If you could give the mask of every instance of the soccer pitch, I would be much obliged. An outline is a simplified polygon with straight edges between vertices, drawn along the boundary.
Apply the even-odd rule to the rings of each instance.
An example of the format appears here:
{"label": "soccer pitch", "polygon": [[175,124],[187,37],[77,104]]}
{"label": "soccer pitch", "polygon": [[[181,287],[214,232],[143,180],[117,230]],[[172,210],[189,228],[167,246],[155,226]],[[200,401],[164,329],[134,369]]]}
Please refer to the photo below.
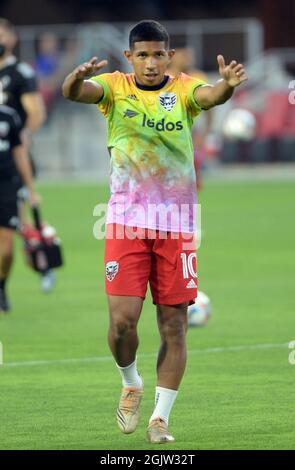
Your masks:
{"label": "soccer pitch", "polygon": [[108,199],[107,186],[81,185],[40,185],[45,219],[55,225],[63,241],[66,266],[57,272],[58,282],[55,292],[46,296],[40,292],[38,277],[25,267],[19,244],[9,290],[14,311],[8,316],[0,316],[0,338],[4,352],[4,365],[0,367],[0,449],[176,449],[295,449],[294,408],[295,365],[290,364],[288,343],[295,339],[295,303],[294,292],[295,186],[293,182],[280,181],[264,182],[212,182],[205,183],[205,189],[201,195],[204,238],[198,256],[199,287],[210,296],[213,306],[213,315],[206,327],[188,330],[188,365],[177,400],[171,414],[169,429],[176,439],[174,445],[152,446],[145,441],[146,426],[153,408],[156,354],[159,344],[154,307],[147,296],[140,323],[139,369],[145,380],[145,387],[140,426],[133,435],[123,435],[116,426],[115,412],[121,388],[120,378],[107,347],[108,312],[104,289],[103,241],[94,240],[92,231],[96,218],[92,215],[94,206]]}

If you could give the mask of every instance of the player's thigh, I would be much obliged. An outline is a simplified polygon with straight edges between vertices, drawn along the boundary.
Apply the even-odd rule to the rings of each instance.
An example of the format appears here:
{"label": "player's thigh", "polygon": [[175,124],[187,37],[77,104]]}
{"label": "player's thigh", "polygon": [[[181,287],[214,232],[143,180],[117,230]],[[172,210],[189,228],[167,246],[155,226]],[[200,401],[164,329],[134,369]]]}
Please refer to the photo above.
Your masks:
{"label": "player's thigh", "polygon": [[195,239],[193,234],[189,234],[190,238],[186,238],[181,234],[177,234],[176,239],[170,236],[166,239],[157,239],[154,245],[153,250],[152,264],[150,280],[150,285],[154,304],[161,305],[178,305],[187,302],[192,302],[197,296],[196,250],[195,249]]}
{"label": "player's thigh", "polygon": [[136,297],[145,298],[151,266],[151,258],[149,245],[145,240],[136,238],[128,238],[123,232],[122,238],[118,237],[117,232],[107,236],[105,244],[105,254],[104,258],[105,266],[105,286],[107,295],[111,296]]}

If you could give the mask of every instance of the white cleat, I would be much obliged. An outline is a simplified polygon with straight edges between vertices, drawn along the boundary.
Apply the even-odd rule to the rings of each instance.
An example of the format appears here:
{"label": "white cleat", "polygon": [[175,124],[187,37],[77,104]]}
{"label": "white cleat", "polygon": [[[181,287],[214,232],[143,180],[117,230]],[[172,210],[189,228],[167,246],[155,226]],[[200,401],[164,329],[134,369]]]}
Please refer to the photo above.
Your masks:
{"label": "white cleat", "polygon": [[52,269],[41,275],[41,288],[44,293],[48,293],[52,291],[55,286],[56,281],[56,277],[54,272],[53,271]]}
{"label": "white cleat", "polygon": [[139,410],[141,401],[143,396],[143,388],[123,387],[117,411],[117,423],[120,429],[123,433],[128,434],[134,432],[139,422],[140,414]]}
{"label": "white cleat", "polygon": [[175,441],[175,439],[168,431],[168,427],[166,423],[163,419],[159,418],[155,418],[149,425],[147,429],[147,438],[150,443],[157,443],[157,444],[173,442]]}

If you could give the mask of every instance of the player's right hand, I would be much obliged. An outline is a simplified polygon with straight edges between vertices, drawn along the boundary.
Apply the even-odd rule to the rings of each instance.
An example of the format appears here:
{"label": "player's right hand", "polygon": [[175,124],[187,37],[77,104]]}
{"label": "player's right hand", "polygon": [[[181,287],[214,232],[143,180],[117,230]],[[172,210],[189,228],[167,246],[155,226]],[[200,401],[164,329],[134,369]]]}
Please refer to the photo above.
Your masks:
{"label": "player's right hand", "polygon": [[99,70],[106,66],[108,62],[107,60],[103,60],[97,63],[97,57],[92,57],[92,59],[88,62],[86,62],[78,66],[73,72],[74,77],[77,79],[85,79],[89,78],[94,75],[96,75]]}

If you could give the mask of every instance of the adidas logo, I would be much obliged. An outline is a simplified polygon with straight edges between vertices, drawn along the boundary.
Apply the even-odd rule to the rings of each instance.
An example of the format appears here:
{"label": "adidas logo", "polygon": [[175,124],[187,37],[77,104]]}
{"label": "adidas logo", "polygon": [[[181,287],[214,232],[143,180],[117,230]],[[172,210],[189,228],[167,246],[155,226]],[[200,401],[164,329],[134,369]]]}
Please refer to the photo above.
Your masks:
{"label": "adidas logo", "polygon": [[136,100],[134,101],[139,101],[136,95],[134,94],[130,94],[126,97],[129,99]]}
{"label": "adidas logo", "polygon": [[194,280],[192,278],[187,285],[186,288],[196,288],[197,286]]}
{"label": "adidas logo", "polygon": [[129,109],[128,108],[125,112],[124,110],[124,117],[132,118],[133,117],[137,116],[139,113]]}

